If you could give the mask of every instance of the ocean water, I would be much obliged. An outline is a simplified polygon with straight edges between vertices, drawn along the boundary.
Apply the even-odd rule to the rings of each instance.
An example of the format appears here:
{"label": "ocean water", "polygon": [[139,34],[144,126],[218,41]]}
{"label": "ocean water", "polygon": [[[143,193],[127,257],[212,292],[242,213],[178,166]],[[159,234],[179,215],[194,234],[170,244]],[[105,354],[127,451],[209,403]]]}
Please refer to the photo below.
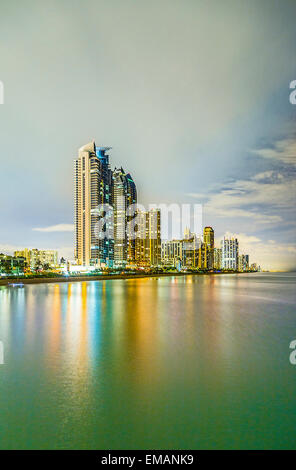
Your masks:
{"label": "ocean water", "polygon": [[255,274],[191,276],[31,285],[22,288],[0,287],[0,339],[4,346],[4,364],[0,366],[0,449],[291,449],[296,448],[296,367],[289,362],[289,344],[296,336],[296,274],[259,273]]}

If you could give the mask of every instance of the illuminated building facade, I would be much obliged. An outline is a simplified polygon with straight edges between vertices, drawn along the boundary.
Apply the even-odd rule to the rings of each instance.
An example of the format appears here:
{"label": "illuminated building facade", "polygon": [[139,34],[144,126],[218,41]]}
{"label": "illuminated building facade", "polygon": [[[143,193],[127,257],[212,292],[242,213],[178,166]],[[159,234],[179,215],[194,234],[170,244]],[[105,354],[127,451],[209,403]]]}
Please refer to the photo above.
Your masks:
{"label": "illuminated building facade", "polygon": [[142,267],[149,266],[156,267],[161,265],[161,213],[159,209],[152,209],[149,211],[137,211],[136,223],[137,229],[135,243],[135,260],[137,265]]}
{"label": "illuminated building facade", "polygon": [[210,270],[214,268],[214,231],[212,227],[208,226],[204,228],[203,239],[205,253],[204,254],[204,268],[205,268]]}
{"label": "illuminated building facade", "polygon": [[161,245],[161,261],[164,266],[170,266],[175,267],[181,262],[182,264],[183,254],[183,241],[181,240],[166,240],[168,241],[163,241]]}
{"label": "illuminated building facade", "polygon": [[240,254],[238,260],[238,270],[241,272],[245,272],[249,270],[249,255]]}
{"label": "illuminated building facade", "polygon": [[94,141],[80,148],[78,158],[75,162],[75,258],[78,264],[86,266],[93,265],[112,265],[113,259],[113,239],[107,237],[102,233],[108,229],[112,230],[113,221],[111,213],[107,213],[105,224],[103,230],[99,230],[99,222],[105,214],[99,207],[103,204],[112,206],[112,174],[109,163],[109,156],[106,154],[110,147],[97,147]]}
{"label": "illuminated building facade", "polygon": [[222,249],[220,248],[214,248],[214,268],[215,270],[219,270],[222,269]]}
{"label": "illuminated building facade", "polygon": [[239,243],[237,239],[235,238],[227,238],[223,237],[225,238],[221,241],[222,257],[222,268],[228,270],[237,270],[238,268],[239,247]]}

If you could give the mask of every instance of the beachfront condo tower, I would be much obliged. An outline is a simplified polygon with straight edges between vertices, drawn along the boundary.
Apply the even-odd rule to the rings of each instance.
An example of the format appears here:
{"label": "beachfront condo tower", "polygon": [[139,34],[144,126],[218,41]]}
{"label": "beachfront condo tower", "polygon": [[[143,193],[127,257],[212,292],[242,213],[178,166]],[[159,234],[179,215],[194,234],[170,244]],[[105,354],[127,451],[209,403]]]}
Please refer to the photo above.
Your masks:
{"label": "beachfront condo tower", "polygon": [[98,223],[105,215],[106,221],[103,230],[111,229],[112,220],[109,215],[102,211],[102,204],[107,204],[112,206],[112,172],[109,165],[109,159],[107,152],[111,147],[96,147],[94,140],[79,149],[78,159],[75,160],[75,258],[78,264],[86,266],[92,265],[99,266],[107,266],[112,265],[114,246],[113,239],[101,235],[103,231],[98,231]]}
{"label": "beachfront condo tower", "polygon": [[120,168],[115,168],[113,172],[113,182],[112,186],[113,190],[112,196],[114,212],[114,267],[123,268],[129,263],[135,262],[135,238],[133,234],[133,227],[132,223],[128,224],[128,222],[132,222],[132,218],[137,215],[132,210],[130,215],[128,209],[130,206],[137,203],[137,193],[135,184],[130,174],[125,173],[122,167]]}
{"label": "beachfront condo tower", "polygon": [[213,269],[214,267],[214,231],[212,227],[208,226],[204,228],[204,231],[203,238],[205,253],[205,268],[209,269]]}
{"label": "beachfront condo tower", "polygon": [[225,238],[221,241],[222,257],[222,267],[223,269],[236,270],[238,269],[239,247],[239,243],[237,239],[235,238],[227,238],[223,237]]}

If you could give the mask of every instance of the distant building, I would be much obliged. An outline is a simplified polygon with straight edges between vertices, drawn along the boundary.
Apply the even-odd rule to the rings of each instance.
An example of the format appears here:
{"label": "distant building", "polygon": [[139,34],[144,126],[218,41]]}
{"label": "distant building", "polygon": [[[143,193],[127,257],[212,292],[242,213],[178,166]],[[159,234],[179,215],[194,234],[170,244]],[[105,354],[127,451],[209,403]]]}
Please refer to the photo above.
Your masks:
{"label": "distant building", "polygon": [[214,269],[217,270],[221,270],[222,268],[222,249],[220,248],[214,248]]}
{"label": "distant building", "polygon": [[250,267],[249,262],[249,255],[247,255],[249,254],[245,255],[245,262],[246,268],[248,271]]}
{"label": "distant building", "polygon": [[200,239],[193,233],[186,229],[184,233],[184,238],[181,240],[170,240],[162,242],[161,251],[161,256],[162,264],[166,266],[176,267],[193,268],[195,269],[204,267],[205,261],[204,259],[205,257],[204,245]]}
{"label": "distant building", "polygon": [[190,230],[189,226],[188,228],[187,226],[184,231],[184,240],[186,240],[191,239],[194,235]]}
{"label": "distant building", "polygon": [[1,253],[0,256],[0,275],[23,275],[27,266],[26,260],[24,257],[20,256],[14,256],[6,255]]}
{"label": "distant building", "polygon": [[161,245],[161,261],[163,265],[168,266],[177,267],[181,261],[182,263],[183,258],[183,241],[181,240],[169,240],[167,241],[163,241]]}
{"label": "distant building", "polygon": [[182,262],[184,267],[189,268],[200,268],[202,264],[203,250],[203,244],[199,238],[197,238],[195,234],[191,233],[191,237],[187,239],[187,238],[182,241]]}
{"label": "distant building", "polygon": [[205,265],[204,267],[210,270],[214,268],[214,231],[212,227],[208,226],[204,228],[203,240],[205,253]]}
{"label": "distant building", "polygon": [[142,267],[149,266],[155,267],[161,265],[161,213],[159,209],[152,209],[149,211],[137,211],[137,229],[135,243],[135,261],[137,265]]}
{"label": "distant building", "polygon": [[43,250],[33,249],[31,250],[30,251],[30,266],[33,270],[39,267],[43,267],[47,265],[50,267],[54,267],[58,265],[58,252],[54,250]]}
{"label": "distant building", "polygon": [[41,268],[47,265],[50,267],[54,267],[58,265],[58,252],[55,250],[45,250],[31,249],[25,248],[24,250],[14,251],[14,257],[20,258],[24,258],[27,266],[34,270],[39,267]]}
{"label": "distant building", "polygon": [[252,263],[250,267],[250,270],[254,272],[261,272],[261,267],[256,264],[258,263]]}
{"label": "distant building", "polygon": [[[134,225],[132,221],[136,216],[136,211],[131,211],[131,216],[129,213],[126,218],[127,228],[127,259],[128,263],[134,263],[135,259],[135,252],[136,248],[135,244],[136,244],[134,233]],[[129,172],[126,176],[126,188],[127,192],[126,196],[127,200],[127,207],[133,206],[133,205],[137,204],[137,193],[136,186],[132,177]]]}
{"label": "distant building", "polygon": [[249,270],[249,255],[240,254],[238,260],[238,270],[241,272],[245,272]]}
{"label": "distant building", "polygon": [[14,257],[17,257],[24,258],[26,262],[28,267],[30,266],[30,249],[26,248],[25,249],[17,251],[14,252]]}
{"label": "distant building", "polygon": [[222,259],[222,268],[228,270],[237,270],[238,268],[239,247],[239,243],[237,239],[235,238],[227,238],[223,237],[225,238],[221,241]]}
{"label": "distant building", "polygon": [[161,263],[161,213],[160,209],[151,209],[148,213],[148,219],[149,241],[150,265],[153,266],[159,266]]}
{"label": "distant building", "polygon": [[137,266],[142,267],[147,267],[150,265],[150,261],[149,230],[149,221],[148,212],[137,210],[137,229],[135,243],[135,262]]}

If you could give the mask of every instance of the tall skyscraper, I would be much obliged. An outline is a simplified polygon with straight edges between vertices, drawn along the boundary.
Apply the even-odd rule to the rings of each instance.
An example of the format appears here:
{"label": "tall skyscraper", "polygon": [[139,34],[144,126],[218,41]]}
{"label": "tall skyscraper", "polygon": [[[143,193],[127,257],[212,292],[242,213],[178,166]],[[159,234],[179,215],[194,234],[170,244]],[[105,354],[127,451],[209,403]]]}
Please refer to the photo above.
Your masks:
{"label": "tall skyscraper", "polygon": [[152,209],[149,211],[137,211],[137,215],[136,222],[137,228],[135,244],[136,263],[140,266],[159,266],[161,263],[161,214],[160,209]]}
{"label": "tall skyscraper", "polygon": [[185,267],[190,268],[198,268],[202,267],[201,264],[201,256],[202,244],[200,238],[197,237],[196,234],[190,232],[190,238],[185,237],[182,241],[182,263]]}
{"label": "tall skyscraper", "polygon": [[[100,195],[99,193],[100,204],[105,204],[111,206],[113,205],[112,194],[112,185],[113,181],[109,161],[109,156],[106,152],[112,148],[110,147],[96,147],[96,153],[101,165],[100,184]],[[114,239],[106,236],[98,237],[99,233],[94,233],[94,236],[97,240],[97,246],[100,248],[92,248],[92,258],[107,266],[112,266],[114,257]],[[97,214],[97,222],[102,215],[106,221],[104,228],[106,232],[113,233],[113,216],[112,212],[107,210],[103,213]]]}
{"label": "tall skyscraper", "polygon": [[152,209],[148,211],[149,225],[149,242],[150,262],[151,266],[159,266],[161,263],[161,213],[160,209]]}
{"label": "tall skyscraper", "polygon": [[214,231],[212,227],[208,226],[204,228],[204,234],[203,238],[205,253],[205,268],[209,269],[213,269],[214,267]]}
{"label": "tall skyscraper", "polygon": [[125,267],[127,263],[127,236],[126,232],[127,210],[127,185],[126,176],[122,168],[118,169],[116,167],[113,173],[113,196],[114,218],[114,263],[115,267]]}
{"label": "tall skyscraper", "polygon": [[150,257],[149,234],[149,221],[148,212],[139,210],[137,212],[136,223],[137,227],[135,243],[135,259],[137,266],[142,267],[148,267],[150,264]]}
{"label": "tall skyscraper", "polygon": [[227,238],[223,237],[225,238],[221,241],[222,257],[222,268],[224,269],[237,270],[238,268],[239,246],[238,240],[235,238]]}
{"label": "tall skyscraper", "polygon": [[109,159],[106,152],[111,147],[96,147],[94,141],[80,148],[78,157],[75,161],[75,258],[79,265],[98,265],[112,263],[113,253],[113,243],[109,240],[98,236],[97,228],[97,224],[104,214],[98,210],[98,206],[102,204],[112,204],[112,184],[111,171],[109,165]]}
{"label": "tall skyscraper", "polygon": [[222,249],[220,248],[214,248],[214,269],[219,270],[222,268]]}
{"label": "tall skyscraper", "polygon": [[137,203],[137,193],[135,184],[130,174],[126,174],[122,168],[115,168],[113,172],[113,196],[112,196],[114,212],[114,263],[115,267],[125,267],[128,262],[135,262],[135,237],[133,232],[132,219],[136,214],[130,216],[127,210],[129,206]]}
{"label": "tall skyscraper", "polygon": [[249,255],[241,254],[238,258],[238,270],[242,272],[245,272],[249,270]]}
{"label": "tall skyscraper", "polygon": [[[127,214],[127,259],[128,263],[135,263],[135,251],[136,247],[135,246],[136,242],[134,234],[134,226],[131,221],[136,217],[136,212],[135,214],[133,210],[131,214]],[[127,205],[128,207],[137,203],[137,193],[136,186],[129,172],[126,176],[127,196]]]}

